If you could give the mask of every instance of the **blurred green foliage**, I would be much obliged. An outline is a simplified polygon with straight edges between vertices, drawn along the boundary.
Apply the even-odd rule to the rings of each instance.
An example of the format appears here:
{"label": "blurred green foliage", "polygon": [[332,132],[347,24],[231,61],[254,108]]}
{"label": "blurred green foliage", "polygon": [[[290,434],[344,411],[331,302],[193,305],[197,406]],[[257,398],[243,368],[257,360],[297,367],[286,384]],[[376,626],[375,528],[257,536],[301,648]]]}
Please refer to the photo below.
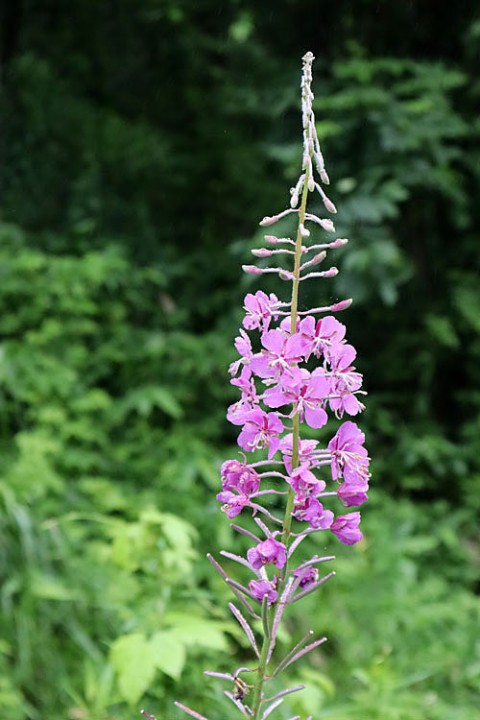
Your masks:
{"label": "blurred green foliage", "polygon": [[248,658],[241,633],[224,611],[229,593],[205,562],[204,553],[236,542],[214,499],[219,462],[234,452],[234,433],[223,418],[232,395],[226,374],[244,291],[257,285],[240,277],[239,267],[259,240],[258,219],[283,207],[300,162],[298,78],[300,57],[309,48],[317,55],[315,82],[318,123],[338,209],[337,230],[353,240],[335,260],[343,270],[332,286],[310,288],[303,302],[350,296],[356,300],[346,319],[370,395],[364,420],[374,463],[373,499],[365,513],[366,543],[338,553],[336,578],[289,620],[282,640],[313,627],[330,641],[290,676],[310,689],[289,704],[298,713],[339,720],[475,720],[480,702],[479,586],[480,574],[480,298],[478,249],[480,165],[478,105],[480,24],[467,0],[453,8],[421,3],[338,2],[278,0],[274,8],[248,0],[190,2],[186,0],[48,1],[21,0],[1,8],[2,97],[0,267],[0,708],[1,720],[131,720],[142,704],[160,717],[176,717],[171,704],[176,697],[217,718],[231,713],[219,687],[201,676],[203,668],[231,669]]}

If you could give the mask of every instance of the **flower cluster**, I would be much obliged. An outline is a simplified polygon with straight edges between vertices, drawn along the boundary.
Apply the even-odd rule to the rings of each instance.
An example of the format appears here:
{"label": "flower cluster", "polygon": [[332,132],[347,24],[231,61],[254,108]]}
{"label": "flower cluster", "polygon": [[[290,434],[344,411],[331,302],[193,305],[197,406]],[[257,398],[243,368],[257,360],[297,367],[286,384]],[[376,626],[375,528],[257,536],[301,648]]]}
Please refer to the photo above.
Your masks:
{"label": "flower cluster", "polygon": [[[345,416],[356,416],[364,407],[360,399],[362,377],[353,366],[357,352],[345,339],[346,327],[330,314],[317,320],[312,314],[293,319],[275,295],[259,291],[245,297],[243,328],[234,342],[240,358],[230,366],[231,383],[239,388],[241,398],[228,409],[228,420],[239,427],[238,444],[245,454],[264,449],[268,458],[248,462],[244,453],[243,460],[226,460],[221,469],[222,491],[216,496],[228,517],[232,519],[248,507],[255,517],[259,511],[277,526],[283,522],[261,503],[269,495],[291,489],[293,493],[292,517],[307,526],[306,531],[329,530],[344,544],[351,545],[363,538],[359,527],[360,515],[358,511],[335,515],[333,510],[323,506],[335,496],[345,508],[361,506],[367,499],[369,475],[369,458],[364,446],[364,435],[352,420],[344,420],[325,448],[319,448],[319,441],[297,438],[295,467],[292,463],[293,443],[292,425],[294,418],[312,429],[324,428],[330,417],[343,420]],[[268,564],[281,569],[285,564],[286,546],[274,538],[284,534],[281,529],[268,531],[271,535],[246,553],[251,569],[257,572],[257,579],[250,582],[250,594],[259,601],[266,595],[270,604],[276,601],[278,576],[269,581],[264,570]],[[255,344],[245,330],[258,333],[257,352],[253,348]]]}
{"label": "flower cluster", "polygon": [[[266,718],[295,687],[266,700],[263,687],[284,608],[321,586],[334,572],[320,578],[318,565],[334,558],[314,556],[305,562],[295,563],[294,554],[305,537],[319,531],[333,534],[342,544],[353,545],[362,539],[359,510],[348,511],[366,502],[369,482],[369,457],[364,445],[364,435],[353,419],[363,410],[362,376],[355,368],[356,349],[346,341],[346,327],[334,315],[350,306],[350,300],[304,310],[299,310],[299,290],[302,282],[314,278],[333,278],[338,272],[336,266],[318,271],[329,250],[342,247],[348,240],[341,238],[319,242],[310,240],[313,230],[335,233],[333,221],[306,211],[309,193],[318,193],[326,211],[333,214],[337,210],[321,186],[329,183],[316,131],[312,106],[311,73],[313,54],[307,53],[303,59],[302,89],[303,153],[302,172],[291,192],[290,207],[276,215],[263,218],[260,225],[267,228],[286,216],[296,217],[296,239],[265,235],[266,246],[251,251],[263,264],[242,266],[245,272],[258,277],[272,272],[291,284],[290,300],[282,300],[261,290],[245,295],[243,324],[235,341],[238,358],[229,368],[231,384],[239,389],[239,400],[228,408],[227,419],[238,428],[239,458],[224,462],[221,469],[222,490],[216,495],[229,519],[250,514],[254,522],[253,530],[234,524],[234,528],[253,543],[244,557],[221,550],[221,555],[242,565],[253,576],[245,586],[231,578],[214,558],[210,559],[250,616],[262,619],[264,631],[263,644],[259,651],[253,630],[241,611],[232,602],[229,607],[244,631],[258,660],[255,669],[241,668],[233,673],[207,673],[234,682],[238,688],[240,671],[257,673],[251,705],[244,701],[247,685],[241,680],[241,693],[225,693],[247,718]],[[326,639],[307,644],[303,640],[268,674],[271,678]],[[283,265],[263,265],[267,258],[286,261]],[[178,704],[180,708],[192,716],[204,720],[197,712]],[[308,438],[312,429],[323,441]],[[335,432],[328,430],[330,422],[335,424]],[[282,517],[277,511],[283,500]]]}
{"label": "flower cluster", "polygon": [[[232,424],[243,426],[238,438],[238,445],[246,452],[267,448],[270,461],[281,447],[281,439],[289,421],[297,414],[300,421],[315,429],[322,428],[328,421],[328,411],[338,418],[357,415],[364,407],[358,397],[361,392],[362,377],[353,366],[356,350],[344,340],[345,326],[331,315],[316,321],[313,316],[308,316],[296,323],[296,332],[290,333],[290,317],[286,317],[277,328],[264,331],[260,336],[261,351],[253,353],[251,341],[244,332],[235,341],[242,360],[231,365],[232,384],[238,386],[241,392],[241,399],[228,409],[228,419]],[[353,422],[346,421],[331,442],[335,448],[344,446],[346,436],[355,436],[355,452],[362,443],[363,436]],[[351,459],[345,483],[358,482],[360,475],[366,484],[368,476],[368,457],[363,450],[359,455],[357,473],[353,468]],[[258,305],[263,304],[266,294],[259,290],[255,295],[246,295],[246,307],[256,300]],[[303,365],[314,356],[319,365],[311,370]],[[335,479],[341,478],[343,463],[335,462]],[[309,459],[309,468],[316,467],[320,461],[318,450],[316,456]],[[272,315],[263,321],[269,328]],[[257,387],[258,380],[263,386],[260,392]],[[325,460],[325,451],[322,456],[322,465]],[[225,478],[228,485],[231,481]],[[245,320],[251,317],[247,314]]]}

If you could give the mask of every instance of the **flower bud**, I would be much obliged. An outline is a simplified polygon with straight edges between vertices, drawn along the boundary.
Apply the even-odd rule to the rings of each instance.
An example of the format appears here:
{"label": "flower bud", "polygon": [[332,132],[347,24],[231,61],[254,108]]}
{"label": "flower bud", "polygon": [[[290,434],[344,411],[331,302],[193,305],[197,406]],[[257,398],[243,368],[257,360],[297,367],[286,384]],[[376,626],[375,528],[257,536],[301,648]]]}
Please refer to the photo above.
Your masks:
{"label": "flower bud", "polygon": [[332,266],[332,267],[323,273],[323,277],[327,278],[331,278],[336,276],[337,274],[338,276],[339,271],[337,267]]}
{"label": "flower bud", "polygon": [[352,299],[346,299],[339,302],[332,305],[331,304],[330,310],[333,312],[337,312],[342,311],[348,308],[352,303]]}
{"label": "flower bud", "polygon": [[257,249],[252,249],[251,252],[254,256],[262,258],[264,257],[268,257],[272,256],[272,251],[269,250],[265,248],[255,248]]}
{"label": "flower bud", "polygon": [[324,260],[326,256],[326,253],[327,252],[323,251],[314,256],[310,262],[311,265],[315,265],[319,264]]}
{"label": "flower bud", "polygon": [[330,183],[330,181],[327,173],[324,168],[319,172],[321,179],[324,184],[329,185]]}
{"label": "flower bud", "polygon": [[256,266],[252,265],[242,265],[242,269],[245,273],[249,274],[258,275],[262,274],[262,270]]}
{"label": "flower bud", "polygon": [[275,582],[266,580],[251,580],[249,583],[249,588],[252,594],[261,603],[266,595],[268,605],[274,603],[278,598],[278,591],[277,593]]}
{"label": "flower bud", "polygon": [[323,229],[329,232],[333,232],[336,230],[332,221],[328,219],[321,219],[319,224],[321,225]]}
{"label": "flower bud", "polygon": [[268,226],[273,224],[280,219],[293,212],[298,212],[298,209],[292,208],[288,208],[274,216],[267,216],[263,218],[260,222],[260,226]]}
{"label": "flower bud", "polygon": [[275,223],[277,219],[275,216],[271,217],[270,216],[266,216],[260,221],[259,225],[262,226],[267,226],[271,225]]}
{"label": "flower bud", "polygon": [[323,201],[324,205],[328,212],[331,212],[332,214],[336,214],[337,212],[336,206],[334,204],[326,195],[323,197]]}
{"label": "flower bud", "polygon": [[286,548],[284,544],[278,541],[273,538],[269,537],[265,541],[258,543],[256,547],[250,548],[247,552],[248,561],[255,570],[268,564],[272,564],[281,569],[285,566],[287,559]]}
{"label": "flower bud", "polygon": [[341,247],[349,242],[348,238],[337,238],[336,240],[331,243],[330,244],[330,248],[335,249]]}

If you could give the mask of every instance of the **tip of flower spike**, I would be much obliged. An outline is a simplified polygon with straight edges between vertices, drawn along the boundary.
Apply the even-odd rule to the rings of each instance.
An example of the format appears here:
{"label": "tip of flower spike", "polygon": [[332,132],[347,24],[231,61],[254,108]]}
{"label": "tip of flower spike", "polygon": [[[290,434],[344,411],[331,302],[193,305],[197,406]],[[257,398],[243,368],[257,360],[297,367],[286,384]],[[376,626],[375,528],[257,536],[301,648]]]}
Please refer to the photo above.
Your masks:
{"label": "tip of flower spike", "polygon": [[262,270],[256,266],[252,265],[242,265],[242,270],[248,274],[258,275],[262,274]]}
{"label": "tip of flower spike", "polygon": [[302,61],[306,63],[311,63],[314,61],[315,57],[311,51],[307,51],[303,57],[302,56]]}
{"label": "tip of flower spike", "polygon": [[330,311],[335,312],[342,311],[348,308],[352,303],[352,299],[347,299],[334,304],[330,307]]}

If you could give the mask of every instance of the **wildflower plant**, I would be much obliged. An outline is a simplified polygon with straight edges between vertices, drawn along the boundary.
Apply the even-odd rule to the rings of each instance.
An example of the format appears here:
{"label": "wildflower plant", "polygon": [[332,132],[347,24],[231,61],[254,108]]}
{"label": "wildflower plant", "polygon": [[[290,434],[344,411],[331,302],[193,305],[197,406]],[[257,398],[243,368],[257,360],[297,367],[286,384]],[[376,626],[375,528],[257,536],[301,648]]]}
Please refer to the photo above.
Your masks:
{"label": "wildflower plant", "polygon": [[[293,664],[326,641],[324,637],[314,639],[310,631],[282,659],[272,661],[281,622],[286,609],[322,586],[335,572],[322,572],[323,566],[335,557],[314,555],[305,561],[297,561],[297,552],[303,540],[317,533],[331,533],[344,545],[353,545],[361,539],[360,512],[354,509],[366,502],[369,478],[369,458],[364,445],[364,435],[352,418],[364,410],[361,374],[354,367],[356,351],[345,339],[346,328],[334,315],[350,306],[350,299],[319,307],[300,310],[299,292],[304,281],[335,277],[337,267],[320,270],[328,252],[348,243],[343,237],[319,242],[311,237],[318,230],[331,234],[336,233],[332,220],[314,215],[306,209],[310,193],[318,193],[327,212],[333,215],[337,210],[322,188],[329,183],[315,125],[311,84],[313,56],[310,51],[303,56],[302,91],[303,152],[302,171],[291,193],[290,207],[275,215],[262,218],[261,227],[270,227],[289,214],[297,221],[296,239],[265,235],[266,246],[252,251],[257,258],[286,262],[281,266],[243,265],[245,273],[261,276],[272,272],[291,284],[290,299],[284,300],[260,290],[245,296],[243,325],[234,343],[240,357],[230,367],[231,383],[240,390],[240,399],[228,409],[227,419],[239,429],[240,458],[227,460],[221,467],[222,490],[217,496],[228,519],[252,516],[250,528],[234,523],[232,527],[252,542],[245,557],[222,550],[220,555],[245,567],[252,578],[245,585],[230,576],[216,559],[208,557],[239,601],[228,606],[245,634],[255,658],[250,666],[205,673],[229,684],[225,694],[245,719],[265,720],[283,703],[286,696],[302,689],[302,685],[271,693],[268,684]],[[323,448],[319,440],[305,438],[305,428],[324,429],[328,441]],[[179,702],[175,705],[196,720],[206,720],[202,715]],[[335,433],[327,433],[330,419],[342,421]]]}

